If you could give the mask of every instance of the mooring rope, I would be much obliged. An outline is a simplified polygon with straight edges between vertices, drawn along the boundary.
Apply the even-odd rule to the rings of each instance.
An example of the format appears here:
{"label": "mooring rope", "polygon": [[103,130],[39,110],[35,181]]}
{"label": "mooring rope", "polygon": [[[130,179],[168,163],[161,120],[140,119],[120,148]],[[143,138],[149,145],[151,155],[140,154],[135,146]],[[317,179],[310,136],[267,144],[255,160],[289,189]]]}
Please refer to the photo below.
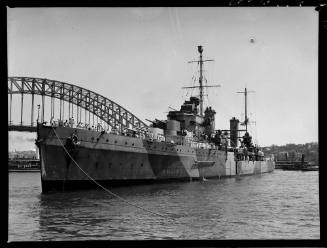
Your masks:
{"label": "mooring rope", "polygon": [[88,178],[105,191],[111,195],[126,203],[127,204],[140,209],[142,210],[150,213],[164,218],[168,218],[174,220],[176,220],[175,219],[169,216],[166,216],[159,213],[154,212],[150,210],[144,208],[138,205],[131,203],[125,199],[116,194],[104,187],[100,184],[81,168],[78,164],[72,157],[69,153],[66,148],[63,144],[61,140],[58,136],[53,126],[51,126],[57,138],[61,144],[63,148],[67,154],[76,165]]}

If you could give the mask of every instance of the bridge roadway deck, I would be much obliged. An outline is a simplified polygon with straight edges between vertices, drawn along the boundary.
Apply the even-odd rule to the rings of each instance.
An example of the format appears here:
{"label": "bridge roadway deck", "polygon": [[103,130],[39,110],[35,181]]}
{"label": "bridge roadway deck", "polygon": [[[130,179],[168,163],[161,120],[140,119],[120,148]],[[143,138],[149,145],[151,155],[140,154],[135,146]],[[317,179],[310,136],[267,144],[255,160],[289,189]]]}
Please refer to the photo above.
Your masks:
{"label": "bridge roadway deck", "polygon": [[16,125],[8,125],[8,131],[15,131],[30,132],[36,132],[37,130],[36,126],[32,126]]}

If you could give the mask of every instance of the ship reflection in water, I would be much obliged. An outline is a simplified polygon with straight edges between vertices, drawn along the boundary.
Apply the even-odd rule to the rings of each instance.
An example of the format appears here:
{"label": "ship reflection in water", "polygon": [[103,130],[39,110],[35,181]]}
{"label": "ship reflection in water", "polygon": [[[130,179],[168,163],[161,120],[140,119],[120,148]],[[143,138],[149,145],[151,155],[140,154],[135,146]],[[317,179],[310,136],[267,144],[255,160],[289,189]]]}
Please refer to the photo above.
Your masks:
{"label": "ship reflection in water", "polygon": [[126,204],[117,199],[110,196],[102,190],[92,190],[45,194],[41,194],[40,173],[36,172],[9,173],[9,241],[24,240],[100,240],[122,239],[126,240],[161,239],[312,239],[319,239],[320,228],[318,186],[318,172],[284,171],[278,170],[272,173],[235,178],[216,180],[196,181],[185,183],[173,183],[113,188],[114,192],[129,201],[150,210],[172,217],[175,221],[150,214]]}

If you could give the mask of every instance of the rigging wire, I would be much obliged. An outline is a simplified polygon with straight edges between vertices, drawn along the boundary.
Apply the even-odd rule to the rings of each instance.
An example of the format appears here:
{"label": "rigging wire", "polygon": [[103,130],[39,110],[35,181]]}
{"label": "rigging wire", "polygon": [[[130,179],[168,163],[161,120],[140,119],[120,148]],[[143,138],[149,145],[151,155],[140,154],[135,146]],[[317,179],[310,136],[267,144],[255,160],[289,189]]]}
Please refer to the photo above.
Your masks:
{"label": "rigging wire", "polygon": [[[193,75],[193,82],[192,86],[196,86],[196,82],[197,78],[196,75]],[[191,91],[191,97],[193,94],[194,88],[192,88]]]}
{"label": "rigging wire", "polygon": [[[232,115],[228,113],[231,113],[230,109],[222,102],[220,102],[221,97],[218,97],[218,90],[217,92],[214,88],[212,89],[215,93],[215,97],[216,95],[219,102],[217,105],[219,106],[223,106],[220,109],[219,113],[221,113],[227,117],[228,119],[232,118]],[[208,89],[209,88],[205,87],[205,98],[203,99],[207,100],[208,105],[211,106],[212,106],[212,102],[209,97],[209,94]],[[208,81],[206,76],[203,73],[203,77],[205,81],[205,85],[207,86],[208,85]],[[213,70],[209,70],[209,72],[211,71]],[[227,111],[227,112],[225,111],[226,109]]]}
{"label": "rigging wire", "polygon": [[254,130],[256,142],[258,145],[258,140],[257,125],[257,121],[256,123],[257,117],[257,106],[256,102],[257,104],[257,100],[256,98],[257,96],[254,92],[254,117],[255,121],[254,123],[255,127],[254,125],[255,129],[254,127],[255,130]]}
{"label": "rigging wire", "polygon": [[[184,99],[186,99],[186,98],[189,94],[190,92],[190,97],[194,95],[193,94],[194,88],[189,88],[191,89],[186,89],[186,93]],[[196,86],[196,80],[197,78],[194,72],[194,70],[192,70],[193,72],[192,79],[191,77],[192,85],[192,86]]]}

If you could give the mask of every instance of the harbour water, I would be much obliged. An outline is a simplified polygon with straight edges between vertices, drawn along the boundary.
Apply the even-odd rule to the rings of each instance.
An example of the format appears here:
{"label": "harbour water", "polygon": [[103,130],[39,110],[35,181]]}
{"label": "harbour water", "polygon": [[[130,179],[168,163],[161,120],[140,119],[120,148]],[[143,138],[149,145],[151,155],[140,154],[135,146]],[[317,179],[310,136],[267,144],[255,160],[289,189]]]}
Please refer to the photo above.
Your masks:
{"label": "harbour water", "polygon": [[8,241],[102,240],[184,239],[320,239],[318,172],[286,171],[276,170],[272,173],[245,177],[200,181],[172,183],[113,188],[112,191],[132,203],[171,218],[166,218],[148,213],[129,205],[101,190],[90,190],[41,194],[40,172],[9,172],[9,218]]}

